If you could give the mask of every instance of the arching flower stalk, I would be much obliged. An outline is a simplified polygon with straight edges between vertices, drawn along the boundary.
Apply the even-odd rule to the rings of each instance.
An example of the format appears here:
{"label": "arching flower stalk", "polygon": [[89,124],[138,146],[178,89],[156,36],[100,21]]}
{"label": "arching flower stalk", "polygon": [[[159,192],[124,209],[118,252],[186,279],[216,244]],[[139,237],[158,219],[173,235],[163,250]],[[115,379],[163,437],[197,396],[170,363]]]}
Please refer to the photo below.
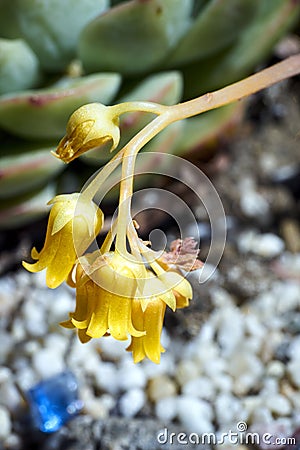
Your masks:
{"label": "arching flower stalk", "polygon": [[[160,340],[166,307],[174,310],[187,307],[192,297],[191,285],[182,274],[181,268],[188,272],[200,268],[203,264],[197,259],[198,253],[193,240],[175,241],[169,253],[157,254],[139,239],[131,214],[135,160],[138,153],[150,140],[172,123],[233,102],[284,79],[300,73],[300,55],[297,55],[230,86],[178,105],[166,106],[145,102],[130,102],[108,107],[95,103],[83,106],[73,113],[68,123],[66,136],[60,141],[55,156],[68,163],[87,151],[104,143],[111,142],[111,150],[116,149],[120,140],[119,120],[120,114],[137,111],[152,113],[156,116],[120,150],[80,193],[57,196],[48,204],[52,204],[44,247],[39,253],[34,247],[31,254],[36,263],[23,262],[24,267],[33,273],[47,268],[46,284],[51,288],[55,288],[65,281],[76,290],[76,306],[68,320],[62,323],[64,327],[77,329],[79,338],[83,342],[109,335],[118,340],[132,339],[127,350],[132,352],[135,363],[147,358],[159,364],[162,348]],[[104,182],[119,164],[122,164],[118,214],[100,249],[91,253],[86,251],[102,228],[103,214],[94,201]]]}

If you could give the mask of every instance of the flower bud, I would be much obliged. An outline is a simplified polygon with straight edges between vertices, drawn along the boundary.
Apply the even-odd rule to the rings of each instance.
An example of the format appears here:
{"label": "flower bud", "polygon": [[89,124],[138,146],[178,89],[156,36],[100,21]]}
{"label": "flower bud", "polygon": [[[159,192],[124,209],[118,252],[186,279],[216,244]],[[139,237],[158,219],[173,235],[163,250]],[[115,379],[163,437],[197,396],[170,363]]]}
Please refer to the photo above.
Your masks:
{"label": "flower bud", "polygon": [[112,108],[99,103],[91,103],[83,106],[76,110],[71,116],[67,125],[67,133],[60,142],[56,151],[53,155],[67,163],[71,162],[82,154],[89,150],[100,146],[111,140],[112,144],[111,151],[117,147],[120,139],[119,119]]}

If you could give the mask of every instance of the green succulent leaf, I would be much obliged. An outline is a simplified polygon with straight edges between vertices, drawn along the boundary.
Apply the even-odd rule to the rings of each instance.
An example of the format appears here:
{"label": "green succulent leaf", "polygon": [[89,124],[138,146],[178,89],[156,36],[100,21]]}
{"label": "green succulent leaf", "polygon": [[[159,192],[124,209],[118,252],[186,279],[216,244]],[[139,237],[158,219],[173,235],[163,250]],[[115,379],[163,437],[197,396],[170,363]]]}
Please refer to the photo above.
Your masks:
{"label": "green succulent leaf", "polygon": [[24,41],[18,39],[14,40],[4,39],[0,39],[0,95],[10,92],[14,92],[35,87],[40,80],[40,71],[38,59],[32,51]]}
{"label": "green succulent leaf", "polygon": [[97,101],[105,104],[109,103],[114,96],[119,87],[121,80],[119,74],[96,74],[76,79],[66,79],[48,89],[27,91],[14,95],[5,95],[0,98],[0,127],[18,136],[33,139],[60,139],[65,133],[67,121],[73,111],[84,104]]}
{"label": "green succulent leaf", "polygon": [[0,156],[0,165],[1,169],[0,184],[0,199],[10,198],[33,190],[45,184],[50,179],[63,170],[65,166],[62,162],[51,155],[50,151],[56,147],[49,145],[47,148],[45,144],[38,145],[31,143],[24,144],[22,141],[14,144],[7,144],[7,148],[2,145]]}
{"label": "green succulent leaf", "polygon": [[166,67],[175,67],[181,64],[185,64],[195,60],[206,58],[212,54],[225,48],[232,44],[244,30],[248,23],[252,21],[254,15],[261,0],[213,0],[208,3],[200,10],[198,15],[190,29],[181,40],[173,54],[167,59]]}
{"label": "green succulent leaf", "polygon": [[87,25],[80,36],[79,45],[79,56],[83,63],[84,67],[87,71],[100,71],[104,70],[115,71],[128,75],[144,73],[160,64],[188,28],[191,18],[192,0],[133,0],[116,6]]}
{"label": "green succulent leaf", "polygon": [[37,55],[43,68],[47,71],[56,72],[65,68],[72,59],[76,57],[78,36],[86,24],[98,15],[105,11],[108,6],[108,0],[80,0],[76,1],[72,0],[14,0],[13,16],[12,21],[16,24],[22,36],[28,43]]}
{"label": "green succulent leaf", "polygon": [[33,222],[46,215],[49,210],[49,206],[47,206],[47,202],[56,195],[55,185],[51,184],[40,190],[36,191],[33,193],[14,198],[13,200],[7,200],[1,203],[0,212],[0,229],[7,229],[16,228]]}

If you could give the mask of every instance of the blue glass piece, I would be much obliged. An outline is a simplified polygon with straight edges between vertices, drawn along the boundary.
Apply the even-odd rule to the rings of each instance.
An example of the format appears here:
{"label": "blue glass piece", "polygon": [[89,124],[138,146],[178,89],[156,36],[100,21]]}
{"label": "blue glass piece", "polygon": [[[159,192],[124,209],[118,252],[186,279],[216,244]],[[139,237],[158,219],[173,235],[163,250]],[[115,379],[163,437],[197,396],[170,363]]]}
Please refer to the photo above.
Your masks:
{"label": "blue glass piece", "polygon": [[83,402],[78,397],[78,384],[74,374],[70,371],[69,370],[42,381],[27,391],[27,396],[34,426],[44,433],[51,433],[56,431],[69,420],[79,413],[83,406]]}

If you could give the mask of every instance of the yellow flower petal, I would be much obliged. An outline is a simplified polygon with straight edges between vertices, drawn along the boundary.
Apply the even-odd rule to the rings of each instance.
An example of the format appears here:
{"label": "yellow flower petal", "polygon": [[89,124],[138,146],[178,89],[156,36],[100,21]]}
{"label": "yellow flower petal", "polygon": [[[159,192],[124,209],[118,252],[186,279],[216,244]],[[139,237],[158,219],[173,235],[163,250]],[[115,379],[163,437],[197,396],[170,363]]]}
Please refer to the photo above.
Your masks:
{"label": "yellow flower petal", "polygon": [[165,311],[165,303],[160,300],[156,300],[151,302],[147,309],[145,313],[144,320],[144,326],[146,330],[147,335],[143,338],[144,342],[144,349],[147,357],[155,363],[158,364],[160,363],[161,348],[160,339]]}

